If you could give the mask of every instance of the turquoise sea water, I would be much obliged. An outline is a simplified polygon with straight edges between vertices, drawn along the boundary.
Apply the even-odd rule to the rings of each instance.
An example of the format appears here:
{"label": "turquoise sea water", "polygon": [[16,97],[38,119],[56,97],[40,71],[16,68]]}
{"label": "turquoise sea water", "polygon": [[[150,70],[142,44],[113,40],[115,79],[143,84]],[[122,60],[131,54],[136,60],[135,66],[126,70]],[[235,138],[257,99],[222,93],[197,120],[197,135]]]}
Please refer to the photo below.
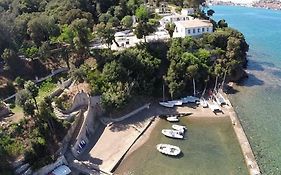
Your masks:
{"label": "turquoise sea water", "polygon": [[231,96],[231,100],[239,116],[245,131],[252,146],[259,165],[263,174],[281,174],[281,11],[241,7],[217,6],[211,7],[216,11],[215,16],[216,19],[224,18],[228,22],[230,26],[239,30],[244,34],[250,46],[249,57],[249,64],[248,68],[250,77],[242,83],[242,86],[234,87],[239,91]]}

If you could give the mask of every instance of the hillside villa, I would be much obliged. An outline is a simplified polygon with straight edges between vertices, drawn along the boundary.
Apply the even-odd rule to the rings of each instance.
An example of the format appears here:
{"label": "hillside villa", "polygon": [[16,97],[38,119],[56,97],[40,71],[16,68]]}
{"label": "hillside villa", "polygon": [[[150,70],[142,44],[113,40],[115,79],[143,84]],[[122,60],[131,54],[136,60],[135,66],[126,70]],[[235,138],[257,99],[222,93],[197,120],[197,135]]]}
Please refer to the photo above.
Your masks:
{"label": "hillside villa", "polygon": [[173,23],[176,25],[175,30],[173,36],[174,37],[180,37],[193,36],[197,36],[206,33],[212,33],[213,31],[213,25],[210,21],[206,20],[205,20],[193,19],[195,20],[177,21]]}

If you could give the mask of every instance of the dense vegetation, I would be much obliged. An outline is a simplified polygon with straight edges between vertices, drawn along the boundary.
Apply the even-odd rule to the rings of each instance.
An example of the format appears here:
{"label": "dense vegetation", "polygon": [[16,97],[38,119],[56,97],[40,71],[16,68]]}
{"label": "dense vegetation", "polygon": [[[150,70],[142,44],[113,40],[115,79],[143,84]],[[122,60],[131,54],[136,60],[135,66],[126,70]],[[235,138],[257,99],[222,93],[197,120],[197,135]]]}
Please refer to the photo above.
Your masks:
{"label": "dense vegetation", "polygon": [[85,64],[75,71],[75,75],[77,79],[88,81],[92,88],[92,95],[101,95],[103,104],[106,110],[109,111],[122,108],[132,96],[151,96],[158,97],[162,95],[161,90],[163,83],[168,87],[171,98],[177,98],[192,92],[192,87],[193,79],[197,86],[197,89],[202,91],[204,88],[214,86],[214,81],[217,77],[220,83],[225,76],[229,80],[237,81],[244,76],[244,68],[247,62],[246,57],[246,53],[248,50],[248,46],[243,35],[239,32],[230,28],[218,28],[214,33],[206,34],[199,38],[194,38],[190,37],[173,39],[168,42],[145,43],[141,44],[134,48],[127,49],[123,51],[97,50],[94,53],[96,60],[96,65]]}

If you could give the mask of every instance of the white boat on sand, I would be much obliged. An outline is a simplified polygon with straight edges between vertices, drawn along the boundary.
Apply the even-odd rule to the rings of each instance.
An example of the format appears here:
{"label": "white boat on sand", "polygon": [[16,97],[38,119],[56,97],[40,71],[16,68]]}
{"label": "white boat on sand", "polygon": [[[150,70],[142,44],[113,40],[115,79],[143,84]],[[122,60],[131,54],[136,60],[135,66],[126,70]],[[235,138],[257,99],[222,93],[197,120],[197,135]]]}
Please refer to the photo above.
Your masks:
{"label": "white boat on sand", "polygon": [[162,134],[166,136],[171,138],[182,139],[184,138],[182,134],[183,133],[177,130],[169,129],[163,129],[162,132]]}
{"label": "white boat on sand", "polygon": [[200,100],[199,99],[199,98],[192,96],[188,96],[186,97],[185,97],[181,99],[183,103],[195,103]]}
{"label": "white boat on sand", "polygon": [[159,104],[165,107],[172,108],[174,107],[174,104],[173,103],[165,102],[159,102]]}
{"label": "white boat on sand", "polygon": [[172,122],[178,122],[179,120],[177,116],[170,116],[166,118],[167,121]]}
{"label": "white boat on sand", "polygon": [[156,145],[157,150],[160,152],[160,153],[168,155],[175,156],[179,155],[181,152],[180,148],[176,146],[168,144],[160,144]]}
{"label": "white boat on sand", "polygon": [[182,100],[171,100],[173,101],[169,101],[167,102],[175,105],[173,106],[181,106],[183,104]]}
{"label": "white boat on sand", "polygon": [[182,133],[184,133],[186,130],[187,129],[186,126],[174,124],[173,123],[172,128]]}

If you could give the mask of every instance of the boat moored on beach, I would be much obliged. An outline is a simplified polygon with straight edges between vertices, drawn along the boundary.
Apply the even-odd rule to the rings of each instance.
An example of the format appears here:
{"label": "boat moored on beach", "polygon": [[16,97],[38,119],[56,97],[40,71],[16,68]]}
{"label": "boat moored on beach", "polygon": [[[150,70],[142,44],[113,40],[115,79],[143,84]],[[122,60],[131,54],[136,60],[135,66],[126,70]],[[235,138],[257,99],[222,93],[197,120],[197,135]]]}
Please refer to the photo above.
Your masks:
{"label": "boat moored on beach", "polygon": [[171,100],[173,101],[168,101],[168,103],[173,104],[175,106],[182,106],[183,103],[182,100]]}
{"label": "boat moored on beach", "polygon": [[174,106],[174,104],[173,103],[165,102],[159,102],[160,105],[168,108],[173,108]]}
{"label": "boat moored on beach", "polygon": [[199,101],[200,101],[200,99],[196,97],[192,96],[189,96],[185,97],[181,99],[183,103],[195,103]]}
{"label": "boat moored on beach", "polygon": [[162,132],[162,134],[166,136],[171,138],[182,139],[185,137],[182,135],[183,133],[177,130],[169,129],[163,129]]}
{"label": "boat moored on beach", "polygon": [[176,156],[180,154],[181,152],[180,148],[176,146],[168,144],[160,144],[156,145],[157,150],[160,152],[160,153],[172,156]]}

